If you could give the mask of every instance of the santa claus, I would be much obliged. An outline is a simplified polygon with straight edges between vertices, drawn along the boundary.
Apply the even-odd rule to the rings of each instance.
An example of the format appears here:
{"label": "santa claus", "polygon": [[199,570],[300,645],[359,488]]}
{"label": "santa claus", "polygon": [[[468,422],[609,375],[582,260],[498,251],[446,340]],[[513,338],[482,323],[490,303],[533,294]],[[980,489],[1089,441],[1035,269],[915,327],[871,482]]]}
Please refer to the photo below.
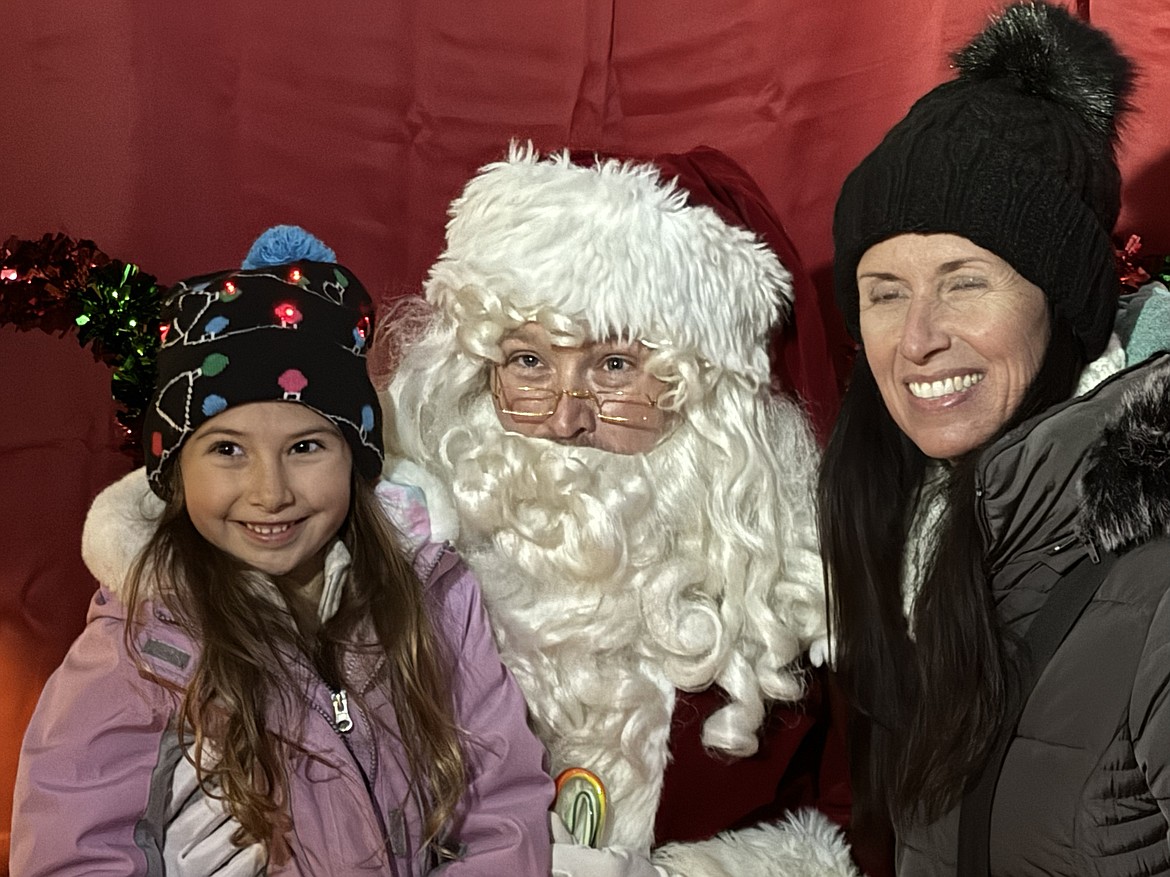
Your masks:
{"label": "santa claus", "polygon": [[[563,153],[542,158],[529,147],[513,147],[506,159],[482,168],[451,206],[445,248],[425,283],[430,322],[398,356],[386,394],[390,480],[422,490],[431,539],[452,541],[479,575],[502,655],[526,694],[533,726],[548,748],[553,775],[561,778],[554,875],[843,875],[856,873],[838,828],[817,811],[778,812],[776,791],[803,732],[806,654],[822,657],[827,619],[811,492],[818,452],[799,406],[769,392],[768,335],[790,306],[791,276],[755,234],[722,218],[652,164],[598,158],[579,164]],[[698,741],[689,748],[681,741],[690,727]]]}

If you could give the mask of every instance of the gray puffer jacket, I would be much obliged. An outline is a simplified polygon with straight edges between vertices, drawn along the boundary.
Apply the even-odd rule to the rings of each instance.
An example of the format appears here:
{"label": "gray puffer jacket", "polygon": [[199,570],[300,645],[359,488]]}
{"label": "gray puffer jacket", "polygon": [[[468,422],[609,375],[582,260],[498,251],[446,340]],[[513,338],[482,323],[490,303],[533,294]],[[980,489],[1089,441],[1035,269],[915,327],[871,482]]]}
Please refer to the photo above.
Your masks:
{"label": "gray puffer jacket", "polygon": [[[993,594],[1003,621],[1022,636],[1063,572],[1089,550],[1117,551],[1119,558],[1088,607],[1043,672],[1025,708],[999,780],[991,824],[991,868],[994,875],[1170,875],[1170,447],[1170,355],[1160,355],[1025,424],[993,445],[982,459],[977,500],[989,554]],[[897,863],[900,877],[955,874],[958,810],[935,823],[900,836]]]}

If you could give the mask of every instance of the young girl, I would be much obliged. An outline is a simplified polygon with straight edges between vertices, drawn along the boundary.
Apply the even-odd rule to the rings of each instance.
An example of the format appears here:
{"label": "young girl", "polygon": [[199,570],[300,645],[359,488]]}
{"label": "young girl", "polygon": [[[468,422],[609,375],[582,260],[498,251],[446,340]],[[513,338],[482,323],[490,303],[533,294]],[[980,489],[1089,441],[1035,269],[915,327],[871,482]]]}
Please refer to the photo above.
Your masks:
{"label": "young girl", "polygon": [[392,484],[375,486],[382,460],[380,408],[364,367],[371,302],[355,276],[333,263],[302,261],[191,279],[173,289],[163,309],[158,383],[143,431],[147,465],[98,497],[87,521],[86,558],[101,582],[85,630],[47,686],[25,738],[16,792],[11,859],[12,875],[209,873],[356,874],[536,875],[548,873],[547,809],[553,792],[542,768],[542,749],[527,729],[523,697],[500,663],[472,576],[449,548],[427,543],[425,521],[402,521],[392,530],[386,512],[408,506]]}

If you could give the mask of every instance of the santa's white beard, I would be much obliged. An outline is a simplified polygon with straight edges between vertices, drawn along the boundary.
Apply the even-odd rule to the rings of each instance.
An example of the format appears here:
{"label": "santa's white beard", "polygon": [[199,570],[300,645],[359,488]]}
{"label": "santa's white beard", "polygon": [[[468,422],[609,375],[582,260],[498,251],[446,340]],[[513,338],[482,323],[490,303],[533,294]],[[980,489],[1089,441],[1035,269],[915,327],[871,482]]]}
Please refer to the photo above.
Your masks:
{"label": "santa's white beard", "polygon": [[675,687],[704,688],[712,682],[723,657],[723,629],[713,597],[704,591],[702,498],[709,486],[698,474],[682,427],[648,454],[624,455],[503,433],[489,404],[479,406],[465,427],[448,430],[438,456],[451,468],[446,474],[461,523],[460,549],[479,576],[503,656],[526,693],[536,729],[550,750],[554,773],[569,767],[586,767],[599,775],[609,790],[612,816],[606,842],[648,848],[668,749],[667,741]]}

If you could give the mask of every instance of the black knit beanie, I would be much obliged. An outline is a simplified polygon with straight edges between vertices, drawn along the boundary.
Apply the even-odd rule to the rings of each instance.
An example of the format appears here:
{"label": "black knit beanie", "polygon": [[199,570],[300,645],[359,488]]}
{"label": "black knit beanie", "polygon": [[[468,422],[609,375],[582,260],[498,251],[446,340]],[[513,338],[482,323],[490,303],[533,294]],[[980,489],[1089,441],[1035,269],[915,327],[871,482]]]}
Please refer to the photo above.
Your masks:
{"label": "black knit beanie", "polygon": [[998,255],[1047,295],[1055,311],[1069,322],[1088,360],[1100,355],[1109,339],[1118,292],[1110,234],[1119,213],[1120,178],[1114,154],[1118,116],[1125,108],[1133,77],[1131,64],[1106,36],[1060,7],[1039,2],[1011,5],[954,58],[959,77],[928,92],[846,179],[836,207],[834,223],[836,298],[850,333],[860,339],[856,265],[870,246],[902,233],[952,233]]}
{"label": "black knit beanie", "polygon": [[352,273],[336,264],[304,260],[203,276],[180,282],[170,290],[162,308],[157,388],[146,414],[143,435],[147,473],[152,490],[166,499],[166,487],[161,476],[166,463],[201,424],[228,408],[257,401],[290,401],[305,405],[335,423],[351,448],[357,472],[370,481],[379,475],[383,457],[380,404],[366,371],[366,351],[373,309],[368,293]]}

